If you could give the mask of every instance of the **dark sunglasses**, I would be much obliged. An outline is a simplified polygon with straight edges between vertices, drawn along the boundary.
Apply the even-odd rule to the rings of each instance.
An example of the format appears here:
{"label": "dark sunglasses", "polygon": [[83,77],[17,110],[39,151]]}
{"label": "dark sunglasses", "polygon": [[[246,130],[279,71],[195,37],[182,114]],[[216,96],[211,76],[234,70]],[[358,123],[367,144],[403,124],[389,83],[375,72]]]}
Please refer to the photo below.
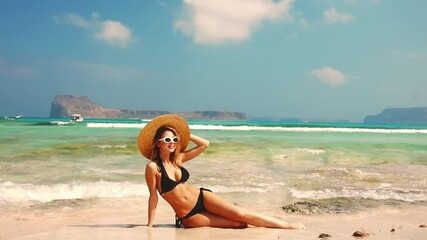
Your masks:
{"label": "dark sunglasses", "polygon": [[158,141],[162,141],[166,143],[172,143],[170,142],[177,143],[179,140],[179,138],[175,136],[176,137],[164,137],[160,139],[158,139]]}

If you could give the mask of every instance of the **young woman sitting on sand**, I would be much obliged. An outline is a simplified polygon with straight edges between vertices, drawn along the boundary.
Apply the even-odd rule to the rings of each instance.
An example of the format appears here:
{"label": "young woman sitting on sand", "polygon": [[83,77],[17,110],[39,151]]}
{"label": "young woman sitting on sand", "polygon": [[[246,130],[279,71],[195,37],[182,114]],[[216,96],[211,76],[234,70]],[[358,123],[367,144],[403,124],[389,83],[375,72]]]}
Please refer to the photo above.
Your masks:
{"label": "young woman sitting on sand", "polygon": [[[184,226],[188,228],[199,227],[240,228],[245,228],[249,225],[261,227],[288,229],[305,229],[301,223],[292,224],[249,211],[226,201],[209,190],[202,188],[198,189],[186,183],[189,177],[189,173],[181,164],[196,157],[208,147],[209,143],[206,139],[190,134],[190,130],[186,121],[177,115],[167,114],[155,118],[146,125],[142,130],[138,138],[138,147],[143,156],[151,160],[146,166],[145,175],[150,194],[148,206],[148,226],[152,228],[158,200],[157,191],[169,203],[176,213],[176,227]],[[189,150],[185,150],[190,140],[197,146]]]}

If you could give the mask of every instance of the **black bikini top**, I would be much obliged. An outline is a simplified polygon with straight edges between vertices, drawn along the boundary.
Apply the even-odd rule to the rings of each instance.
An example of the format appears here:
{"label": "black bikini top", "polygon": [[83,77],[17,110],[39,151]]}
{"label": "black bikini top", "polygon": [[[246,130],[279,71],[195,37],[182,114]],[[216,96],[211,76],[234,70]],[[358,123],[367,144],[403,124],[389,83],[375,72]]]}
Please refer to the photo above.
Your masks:
{"label": "black bikini top", "polygon": [[159,166],[161,173],[161,188],[162,192],[159,194],[163,194],[172,190],[179,184],[185,182],[189,179],[189,173],[184,167],[180,167],[181,171],[181,178],[179,181],[175,181],[169,178],[167,172],[164,167],[161,159],[158,159],[157,161],[157,165]]}

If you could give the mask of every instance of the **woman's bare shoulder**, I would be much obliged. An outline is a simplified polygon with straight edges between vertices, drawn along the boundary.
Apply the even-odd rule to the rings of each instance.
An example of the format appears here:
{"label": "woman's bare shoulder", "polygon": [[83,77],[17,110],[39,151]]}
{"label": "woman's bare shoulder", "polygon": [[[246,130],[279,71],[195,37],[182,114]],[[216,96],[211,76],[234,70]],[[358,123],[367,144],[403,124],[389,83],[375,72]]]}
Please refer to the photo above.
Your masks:
{"label": "woman's bare shoulder", "polygon": [[146,170],[155,171],[157,171],[158,170],[158,166],[156,162],[152,161],[151,160],[148,164],[147,162],[146,169]]}

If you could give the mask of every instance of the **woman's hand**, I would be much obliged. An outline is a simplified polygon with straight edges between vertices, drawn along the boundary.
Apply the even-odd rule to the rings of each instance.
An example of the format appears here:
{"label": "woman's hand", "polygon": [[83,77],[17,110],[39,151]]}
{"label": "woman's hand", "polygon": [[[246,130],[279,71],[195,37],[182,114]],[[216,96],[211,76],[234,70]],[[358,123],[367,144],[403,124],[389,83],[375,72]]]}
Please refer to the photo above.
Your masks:
{"label": "woman's hand", "polygon": [[182,162],[185,162],[194,158],[204,151],[209,145],[210,144],[209,141],[201,137],[191,134],[190,135],[190,141],[197,145],[193,148],[182,153],[181,152]]}
{"label": "woman's hand", "polygon": [[209,145],[211,143],[207,140],[201,137],[197,136],[193,134],[190,134],[190,141],[191,141],[197,145],[198,146],[204,147],[205,150]]}

